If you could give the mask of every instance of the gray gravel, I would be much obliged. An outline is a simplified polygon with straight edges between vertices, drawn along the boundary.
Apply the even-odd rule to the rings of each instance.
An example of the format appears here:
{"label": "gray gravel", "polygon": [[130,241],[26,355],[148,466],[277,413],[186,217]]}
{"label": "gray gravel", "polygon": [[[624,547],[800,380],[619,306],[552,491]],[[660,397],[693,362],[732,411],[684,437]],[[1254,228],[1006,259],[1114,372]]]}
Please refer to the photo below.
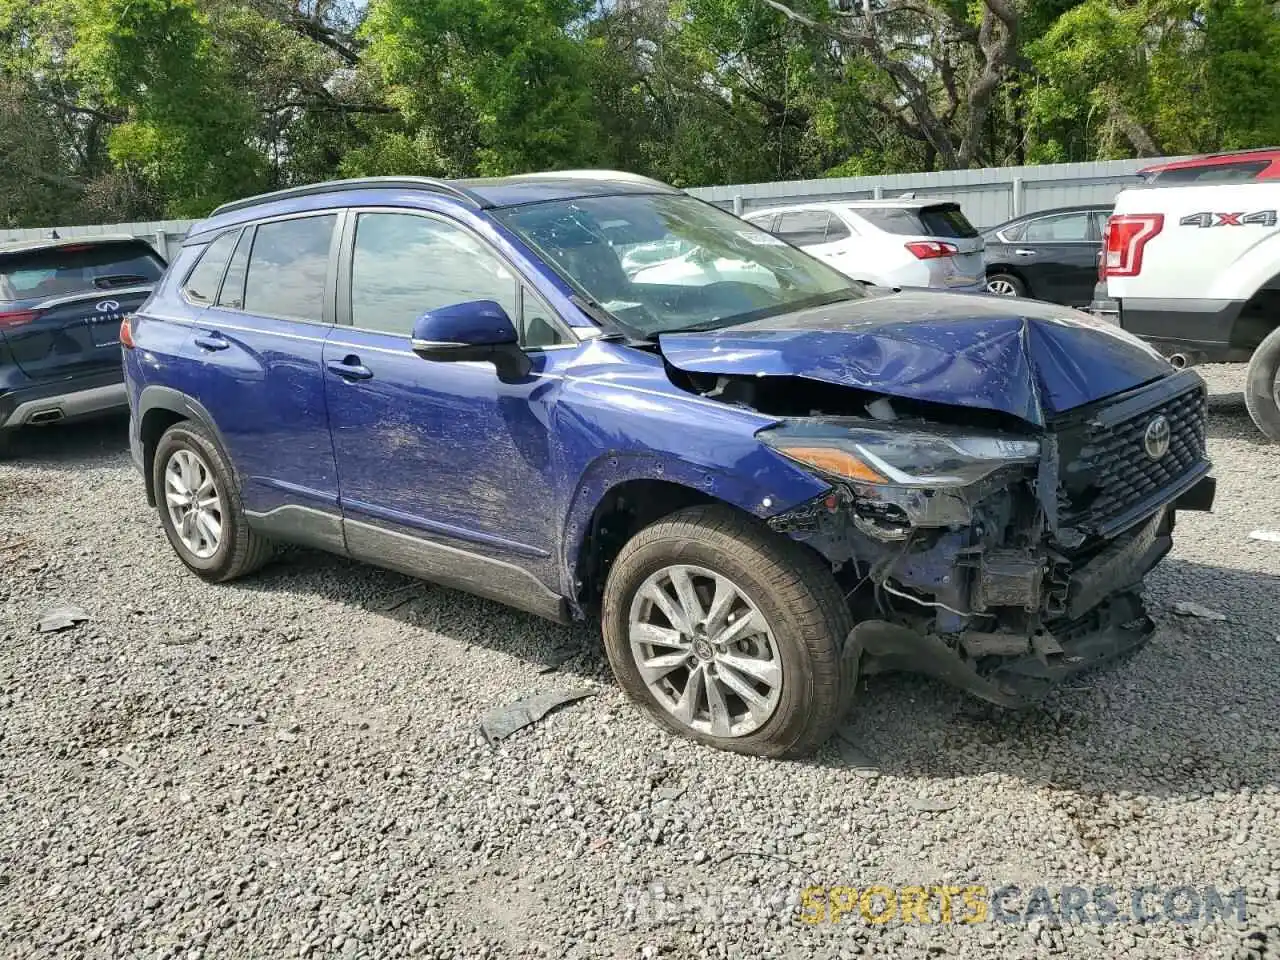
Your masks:
{"label": "gray gravel", "polygon": [[[833,740],[812,762],[772,763],[716,753],[663,735],[613,687],[592,630],[559,628],[480,600],[311,552],[294,552],[243,584],[209,588],[182,569],[145,504],[116,420],[30,434],[0,472],[0,952],[8,956],[269,957],[705,957],[982,956],[1280,958],[1280,545],[1247,538],[1256,527],[1280,528],[1280,447],[1265,445],[1242,408],[1239,368],[1206,369],[1216,394],[1210,436],[1221,488],[1216,516],[1184,515],[1175,552],[1149,584],[1163,631],[1134,661],[1083,686],[1060,692],[1045,712],[1010,716],[922,678],[879,678],[864,688],[847,732],[858,748]],[[864,887],[870,884],[1019,884],[1024,905],[1033,887],[1114,885],[1123,908],[1136,885],[1245,888],[1247,922],[1116,924],[1045,919],[1016,924],[803,923],[794,907],[805,885]],[[600,690],[490,747],[476,730],[480,715],[508,699],[587,683]],[[38,633],[40,615],[58,604],[81,605],[91,620],[60,632]],[[1175,601],[1192,601],[1228,616],[1223,623],[1172,614]]]}

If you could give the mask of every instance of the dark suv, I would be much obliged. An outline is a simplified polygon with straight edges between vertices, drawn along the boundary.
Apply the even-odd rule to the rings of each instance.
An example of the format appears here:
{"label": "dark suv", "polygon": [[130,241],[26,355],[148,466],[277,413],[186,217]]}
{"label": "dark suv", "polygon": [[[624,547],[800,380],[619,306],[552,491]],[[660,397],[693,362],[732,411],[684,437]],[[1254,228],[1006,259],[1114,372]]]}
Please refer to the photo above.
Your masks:
{"label": "dark suv", "polygon": [[11,431],[27,424],[44,424],[126,407],[119,334],[122,319],[147,298],[166,265],[148,244],[131,236],[99,236],[87,239],[54,239],[0,245],[0,453],[6,445]]}
{"label": "dark suv", "polygon": [[167,537],[184,564],[209,582],[230,581],[263,564],[277,542],[303,543],[477,593],[557,621],[598,616],[612,669],[625,690],[672,730],[722,748],[776,756],[809,752],[831,733],[864,670],[923,669],[998,704],[1025,705],[1063,678],[1139,647],[1154,629],[1139,596],[1144,575],[1170,550],[1176,509],[1208,509],[1214,494],[1204,447],[1205,386],[1126,333],[1060,306],[983,296],[867,288],[770,234],[664,184],[624,174],[588,171],[457,182],[384,178],[321,184],[228,204],[192,227],[162,284],[123,329],[134,454]]}

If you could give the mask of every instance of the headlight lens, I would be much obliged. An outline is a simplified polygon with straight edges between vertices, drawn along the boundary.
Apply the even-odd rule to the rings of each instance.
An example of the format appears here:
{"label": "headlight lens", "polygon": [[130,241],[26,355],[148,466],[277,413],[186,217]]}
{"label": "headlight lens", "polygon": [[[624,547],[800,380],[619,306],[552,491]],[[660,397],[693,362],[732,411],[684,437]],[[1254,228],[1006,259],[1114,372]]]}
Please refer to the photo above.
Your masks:
{"label": "headlight lens", "polygon": [[967,486],[1006,466],[1034,462],[1040,455],[1039,441],[1008,435],[939,432],[905,428],[856,426],[823,423],[815,424],[790,424],[761,431],[759,439],[789,458],[827,475],[855,482],[917,487]]}

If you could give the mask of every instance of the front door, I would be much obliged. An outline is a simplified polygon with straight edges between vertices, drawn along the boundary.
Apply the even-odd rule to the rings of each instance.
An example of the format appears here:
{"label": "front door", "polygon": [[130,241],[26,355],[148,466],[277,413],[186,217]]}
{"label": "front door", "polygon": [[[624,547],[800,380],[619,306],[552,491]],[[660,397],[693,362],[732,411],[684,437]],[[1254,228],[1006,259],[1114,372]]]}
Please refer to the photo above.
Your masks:
{"label": "front door", "polygon": [[1031,279],[1031,285],[1038,298],[1070,306],[1086,305],[1091,301],[1097,277],[1097,257],[1099,241],[1092,215],[1087,210],[1082,212],[1050,216],[1032,221],[1028,224],[1020,241],[1013,244],[1015,261]]}
{"label": "front door", "polygon": [[[324,348],[325,384],[347,545],[352,555],[544,614],[558,611],[555,445],[551,426],[562,367],[574,349],[541,349],[569,345],[569,335],[495,250],[460,223],[431,214],[366,210],[351,215],[338,274],[350,281],[339,297],[339,316],[348,326],[338,326]],[[529,376],[504,383],[492,363],[428,361],[411,352],[410,337],[415,319],[429,309],[480,298],[499,302],[517,325],[534,364]]]}

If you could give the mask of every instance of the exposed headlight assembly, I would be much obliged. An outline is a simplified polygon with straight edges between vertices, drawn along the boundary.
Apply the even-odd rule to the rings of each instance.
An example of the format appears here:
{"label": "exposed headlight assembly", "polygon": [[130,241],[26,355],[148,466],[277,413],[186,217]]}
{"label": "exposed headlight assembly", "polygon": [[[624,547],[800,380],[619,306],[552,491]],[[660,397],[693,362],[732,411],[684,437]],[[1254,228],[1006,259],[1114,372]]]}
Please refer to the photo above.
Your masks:
{"label": "exposed headlight assembly", "polygon": [[1008,466],[1036,462],[1040,453],[1039,441],[1011,435],[984,434],[943,430],[923,430],[893,426],[862,426],[825,421],[813,423],[794,422],[761,431],[758,438],[788,458],[829,476],[857,483],[929,488],[969,486]]}

